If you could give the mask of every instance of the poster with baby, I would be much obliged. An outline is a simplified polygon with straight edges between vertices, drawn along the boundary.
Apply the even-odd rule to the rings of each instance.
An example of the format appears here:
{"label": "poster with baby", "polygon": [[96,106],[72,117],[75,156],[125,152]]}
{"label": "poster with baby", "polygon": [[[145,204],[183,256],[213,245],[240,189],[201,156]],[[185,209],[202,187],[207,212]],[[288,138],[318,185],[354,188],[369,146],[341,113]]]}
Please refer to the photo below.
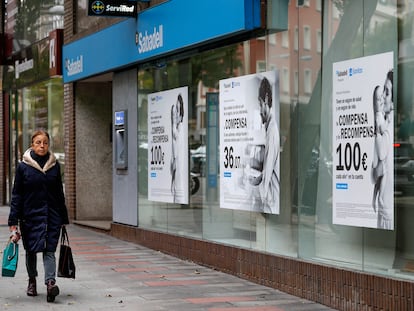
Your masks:
{"label": "poster with baby", "polygon": [[393,51],[375,55],[333,63],[333,91],[332,96],[333,130],[332,134],[333,142],[332,150],[333,164],[333,223],[343,225],[394,230],[394,159],[393,155],[394,115],[393,78],[394,59]]}
{"label": "poster with baby", "polygon": [[188,86],[169,90],[148,94],[148,200],[153,201],[171,203],[188,204],[189,200],[189,192],[188,131]]}

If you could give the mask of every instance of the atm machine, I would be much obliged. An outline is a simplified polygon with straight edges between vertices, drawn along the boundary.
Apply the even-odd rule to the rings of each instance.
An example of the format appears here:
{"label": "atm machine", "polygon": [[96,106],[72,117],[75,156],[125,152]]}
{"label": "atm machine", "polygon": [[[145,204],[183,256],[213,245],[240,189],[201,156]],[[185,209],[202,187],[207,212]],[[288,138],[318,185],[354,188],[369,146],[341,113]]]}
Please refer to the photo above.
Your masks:
{"label": "atm machine", "polygon": [[116,111],[114,117],[114,128],[115,134],[114,138],[115,152],[115,168],[118,170],[127,170],[128,166],[128,155],[127,132],[127,110],[122,110],[120,111]]}

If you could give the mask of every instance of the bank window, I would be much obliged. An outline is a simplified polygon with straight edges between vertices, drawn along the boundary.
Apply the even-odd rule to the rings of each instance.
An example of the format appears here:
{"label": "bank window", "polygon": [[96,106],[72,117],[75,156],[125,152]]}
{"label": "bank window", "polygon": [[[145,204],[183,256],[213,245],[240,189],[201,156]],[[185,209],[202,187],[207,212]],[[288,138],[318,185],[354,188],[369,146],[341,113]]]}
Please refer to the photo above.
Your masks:
{"label": "bank window", "polygon": [[311,28],[308,26],[304,26],[303,31],[303,41],[304,39],[303,45],[305,46],[303,46],[305,50],[310,50],[311,48]]}

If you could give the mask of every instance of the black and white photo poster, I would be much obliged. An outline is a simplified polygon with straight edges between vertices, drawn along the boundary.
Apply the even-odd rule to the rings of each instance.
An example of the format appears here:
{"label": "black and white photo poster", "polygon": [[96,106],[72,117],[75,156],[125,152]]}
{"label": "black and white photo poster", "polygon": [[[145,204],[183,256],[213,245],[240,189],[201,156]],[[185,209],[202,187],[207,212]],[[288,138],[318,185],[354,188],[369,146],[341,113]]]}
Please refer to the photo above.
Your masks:
{"label": "black and white photo poster", "polygon": [[344,225],[394,230],[394,168],[393,149],[394,127],[393,72],[393,52],[379,54],[340,62],[333,63],[333,201],[333,223]]}
{"label": "black and white photo poster", "polygon": [[220,207],[224,208],[251,211],[274,214],[279,214],[280,182],[280,150],[279,117],[280,110],[279,95],[279,83],[277,70],[227,79],[220,81],[219,103],[220,127]]}
{"label": "black and white photo poster", "polygon": [[188,159],[188,86],[175,89],[148,94],[148,199],[154,201],[172,203],[188,204],[189,200]]}

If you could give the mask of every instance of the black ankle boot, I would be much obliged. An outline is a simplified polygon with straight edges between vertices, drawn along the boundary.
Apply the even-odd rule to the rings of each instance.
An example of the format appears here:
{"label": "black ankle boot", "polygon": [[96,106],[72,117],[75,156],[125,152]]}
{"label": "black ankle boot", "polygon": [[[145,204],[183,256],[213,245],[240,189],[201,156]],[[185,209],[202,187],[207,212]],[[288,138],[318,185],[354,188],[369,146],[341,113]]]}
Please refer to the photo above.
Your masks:
{"label": "black ankle boot", "polygon": [[35,277],[30,277],[29,280],[27,290],[27,295],[30,296],[37,296],[36,279]]}
{"label": "black ankle boot", "polygon": [[49,280],[47,283],[47,302],[53,302],[55,301],[55,297],[59,295],[59,287],[56,285],[54,280]]}

